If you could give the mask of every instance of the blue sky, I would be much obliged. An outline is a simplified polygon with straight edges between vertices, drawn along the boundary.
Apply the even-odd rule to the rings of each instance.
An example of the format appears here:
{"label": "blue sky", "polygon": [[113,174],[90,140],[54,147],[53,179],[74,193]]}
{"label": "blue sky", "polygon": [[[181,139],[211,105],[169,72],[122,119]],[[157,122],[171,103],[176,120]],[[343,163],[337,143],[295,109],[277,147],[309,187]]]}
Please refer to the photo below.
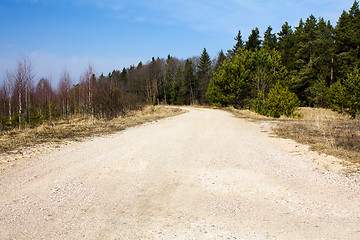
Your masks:
{"label": "blue sky", "polygon": [[213,59],[221,49],[225,51],[232,48],[237,31],[241,30],[244,40],[246,40],[252,29],[258,26],[262,36],[268,25],[272,26],[275,32],[279,32],[282,25],[287,20],[292,27],[296,26],[301,18],[306,19],[310,14],[330,20],[334,26],[343,10],[348,11],[355,0],[290,0],[284,1],[276,0],[151,0],[5,0],[0,0],[0,81],[5,79],[6,71],[13,71],[18,60],[23,57],[31,57],[36,79],[50,77],[55,86],[62,71],[66,68],[71,74],[73,82],[77,82],[80,75],[89,64],[93,65],[97,74],[107,74],[113,70],[135,65],[140,61],[147,62],[153,57],[165,58],[168,54],[183,59],[201,54],[204,47]]}

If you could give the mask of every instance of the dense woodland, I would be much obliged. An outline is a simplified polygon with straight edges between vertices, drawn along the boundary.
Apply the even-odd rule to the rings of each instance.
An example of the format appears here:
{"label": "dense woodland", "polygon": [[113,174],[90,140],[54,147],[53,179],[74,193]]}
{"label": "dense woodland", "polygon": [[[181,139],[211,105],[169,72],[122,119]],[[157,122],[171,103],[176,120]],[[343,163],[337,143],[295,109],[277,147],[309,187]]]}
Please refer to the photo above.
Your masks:
{"label": "dense woodland", "polygon": [[360,111],[360,74],[359,70],[360,56],[360,13],[359,4],[356,0],[349,11],[343,11],[336,25],[332,26],[330,22],[312,15],[305,20],[300,20],[298,26],[292,27],[286,22],[282,25],[280,33],[273,33],[270,25],[261,38],[259,28],[254,28],[246,42],[242,38],[241,31],[236,35],[234,47],[226,52],[221,51],[215,59],[211,59],[204,47],[201,56],[182,60],[169,55],[166,59],[154,58],[146,64],[141,63],[121,70],[115,70],[107,75],[96,76],[91,65],[86,69],[79,80],[73,81],[69,72],[64,71],[57,86],[53,86],[48,78],[35,79],[30,60],[25,58],[19,61],[15,70],[9,71],[4,82],[0,87],[0,129],[5,129],[31,127],[44,122],[59,119],[69,120],[73,116],[82,116],[91,119],[95,118],[110,119],[121,115],[129,110],[141,108],[144,104],[168,104],[175,105],[208,104],[219,106],[232,106],[251,109],[265,115],[276,117],[283,115],[292,116],[294,111],[298,106],[325,107],[349,113],[354,118]]}

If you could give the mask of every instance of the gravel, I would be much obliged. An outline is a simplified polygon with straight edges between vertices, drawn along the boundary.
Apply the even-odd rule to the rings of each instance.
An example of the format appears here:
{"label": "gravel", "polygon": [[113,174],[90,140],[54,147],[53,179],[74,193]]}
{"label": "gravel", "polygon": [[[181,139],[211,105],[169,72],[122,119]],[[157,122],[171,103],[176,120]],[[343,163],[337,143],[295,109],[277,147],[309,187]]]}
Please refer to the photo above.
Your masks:
{"label": "gravel", "polygon": [[285,139],[276,138],[270,135],[272,123],[262,122],[251,122],[233,117],[230,113],[217,110],[188,108],[188,113],[135,127],[122,132],[81,142],[69,142],[50,151],[36,149],[21,156],[21,164],[5,168],[0,173],[0,239],[360,239],[360,187],[358,174],[346,176],[342,173],[343,167],[339,159],[310,151],[307,146]]}

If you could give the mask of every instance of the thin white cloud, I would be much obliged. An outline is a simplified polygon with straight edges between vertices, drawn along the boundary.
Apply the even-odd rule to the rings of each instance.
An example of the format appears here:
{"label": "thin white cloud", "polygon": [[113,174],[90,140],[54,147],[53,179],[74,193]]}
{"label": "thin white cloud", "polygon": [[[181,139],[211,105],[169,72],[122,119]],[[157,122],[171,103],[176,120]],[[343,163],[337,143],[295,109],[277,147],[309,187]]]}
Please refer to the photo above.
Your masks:
{"label": "thin white cloud", "polygon": [[331,19],[334,26],[343,9],[349,9],[354,0],[317,0],[319,1],[307,0],[300,1],[296,0],[271,0],[198,0],[156,0],[150,1],[140,0],[136,1],[130,0],[70,0],[77,4],[84,4],[99,8],[110,10],[116,17],[135,22],[151,22],[159,24],[172,24],[185,25],[191,28],[201,31],[211,31],[229,33],[233,33],[240,29],[249,32],[252,28],[257,27],[264,28],[271,24],[275,28],[280,29],[282,24],[286,21],[294,25],[297,24],[300,18],[307,18],[311,13],[318,17],[322,16],[326,19]]}

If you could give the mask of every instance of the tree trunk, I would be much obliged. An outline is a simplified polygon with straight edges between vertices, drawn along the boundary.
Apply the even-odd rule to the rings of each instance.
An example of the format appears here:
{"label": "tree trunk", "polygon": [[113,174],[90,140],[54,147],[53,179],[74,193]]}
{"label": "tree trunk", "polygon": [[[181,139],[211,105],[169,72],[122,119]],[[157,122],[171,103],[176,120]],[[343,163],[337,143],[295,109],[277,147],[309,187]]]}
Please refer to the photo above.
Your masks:
{"label": "tree trunk", "polygon": [[28,122],[29,122],[29,118],[28,107],[28,84],[26,81],[25,88],[25,110],[26,118],[25,123]]}
{"label": "tree trunk", "polygon": [[21,115],[22,117],[22,100],[21,102],[22,96],[21,91],[21,87],[19,87],[19,127],[20,131],[22,127],[21,125],[22,119]]}
{"label": "tree trunk", "polygon": [[334,84],[333,83],[334,77],[334,58],[332,58],[331,73],[331,80],[330,85]]}
{"label": "tree trunk", "polygon": [[11,105],[12,97],[10,92],[9,94],[9,121],[11,126],[12,124],[12,103]]}
{"label": "tree trunk", "polygon": [[28,118],[30,122],[31,114],[31,91],[29,87],[28,89],[28,102],[27,100],[28,106],[28,110],[27,108],[28,114]]}
{"label": "tree trunk", "polygon": [[88,104],[89,108],[89,114],[88,112],[89,116],[89,120],[90,122],[92,121],[91,108],[92,108],[91,103],[91,79],[89,75],[89,84],[88,91],[89,89],[88,94],[88,102],[89,100]]}

